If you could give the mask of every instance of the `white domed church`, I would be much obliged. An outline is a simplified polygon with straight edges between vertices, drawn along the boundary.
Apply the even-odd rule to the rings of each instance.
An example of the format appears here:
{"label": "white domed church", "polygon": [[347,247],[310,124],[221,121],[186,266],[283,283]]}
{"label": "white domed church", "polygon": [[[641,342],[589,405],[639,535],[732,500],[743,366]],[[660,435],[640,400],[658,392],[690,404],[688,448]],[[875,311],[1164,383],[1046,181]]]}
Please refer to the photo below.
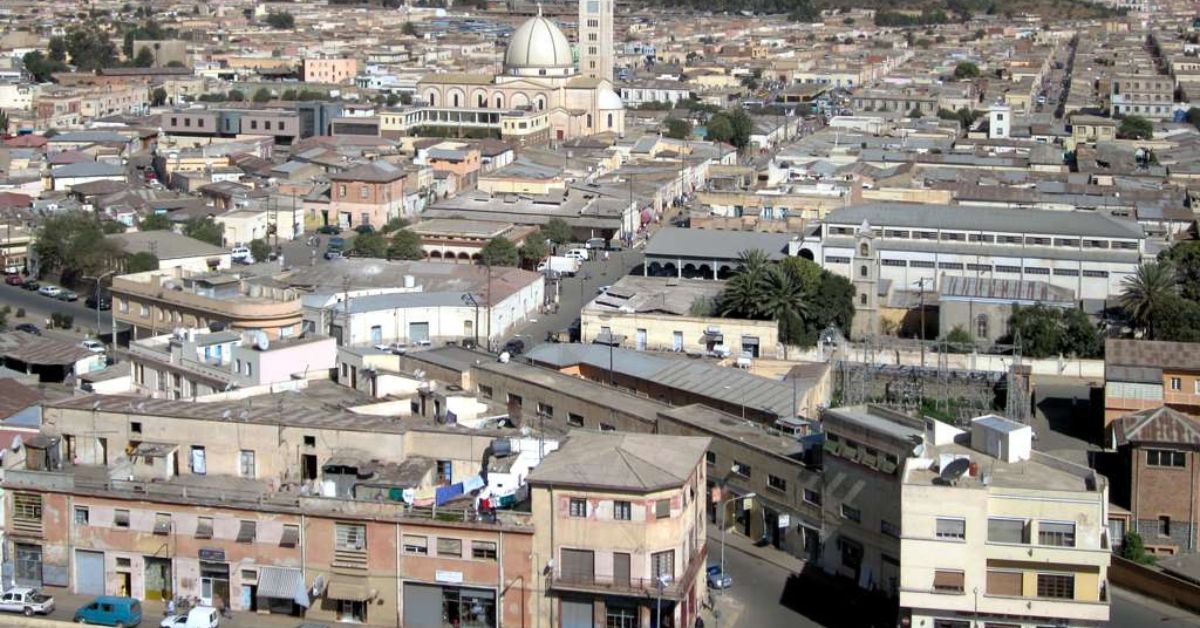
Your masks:
{"label": "white domed church", "polygon": [[425,75],[418,83],[417,93],[427,106],[438,108],[508,111],[523,109],[547,114],[551,138],[560,140],[603,133],[624,134],[624,104],[612,88],[611,54],[602,54],[603,50],[611,51],[612,0],[581,0],[580,15],[581,33],[588,29],[583,25],[607,23],[608,40],[581,44],[581,55],[589,65],[587,75],[582,74],[576,66],[570,44],[564,34],[553,22],[539,14],[523,23],[512,34],[504,56],[503,73],[499,75],[457,73]]}

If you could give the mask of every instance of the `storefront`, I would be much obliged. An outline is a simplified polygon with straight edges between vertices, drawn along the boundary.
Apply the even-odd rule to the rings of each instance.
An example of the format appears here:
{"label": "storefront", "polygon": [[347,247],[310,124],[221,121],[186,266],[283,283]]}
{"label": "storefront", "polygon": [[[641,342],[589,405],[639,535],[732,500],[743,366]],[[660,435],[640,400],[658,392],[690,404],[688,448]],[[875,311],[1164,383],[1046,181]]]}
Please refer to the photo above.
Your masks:
{"label": "storefront", "polygon": [[494,628],[496,624],[496,591],[489,589],[405,582],[403,593],[403,625],[407,628],[441,628],[445,626],[454,626],[458,628]]}
{"label": "storefront", "polygon": [[373,596],[366,579],[362,577],[342,576],[335,576],[329,583],[325,592],[326,606],[333,609],[336,621],[346,623],[366,623],[368,619],[367,612],[369,605],[369,601]]}
{"label": "storefront", "polygon": [[[309,608],[310,602],[302,571],[296,568],[265,566],[259,569],[254,594],[257,601],[257,609],[266,611],[270,613],[295,616],[302,616],[305,609]],[[243,587],[248,587],[244,582]]]}
{"label": "storefront", "polygon": [[225,554],[224,550],[199,549],[200,594],[199,596],[203,605],[219,607],[222,602],[231,604],[230,591],[230,575],[229,564],[225,561]]}

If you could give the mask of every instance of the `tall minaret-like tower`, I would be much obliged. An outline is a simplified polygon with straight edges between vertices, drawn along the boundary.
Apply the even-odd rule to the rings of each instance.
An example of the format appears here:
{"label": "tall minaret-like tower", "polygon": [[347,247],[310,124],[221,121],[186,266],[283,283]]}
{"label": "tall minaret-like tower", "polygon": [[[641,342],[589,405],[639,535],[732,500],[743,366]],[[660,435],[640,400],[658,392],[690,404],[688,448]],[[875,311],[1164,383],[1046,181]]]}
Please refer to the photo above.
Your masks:
{"label": "tall minaret-like tower", "polygon": [[579,0],[578,38],[580,71],[582,75],[612,81],[614,62],[614,8],[615,0]]}

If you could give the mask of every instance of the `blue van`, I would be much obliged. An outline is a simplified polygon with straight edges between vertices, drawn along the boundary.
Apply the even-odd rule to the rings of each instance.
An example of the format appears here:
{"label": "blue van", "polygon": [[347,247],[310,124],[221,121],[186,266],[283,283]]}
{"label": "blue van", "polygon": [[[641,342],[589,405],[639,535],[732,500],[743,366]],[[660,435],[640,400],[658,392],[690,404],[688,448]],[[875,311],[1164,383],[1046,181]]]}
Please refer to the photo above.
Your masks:
{"label": "blue van", "polygon": [[82,624],[91,624],[109,626],[120,628],[131,628],[136,626],[142,621],[142,610],[139,600],[127,597],[101,596],[76,611],[73,621]]}

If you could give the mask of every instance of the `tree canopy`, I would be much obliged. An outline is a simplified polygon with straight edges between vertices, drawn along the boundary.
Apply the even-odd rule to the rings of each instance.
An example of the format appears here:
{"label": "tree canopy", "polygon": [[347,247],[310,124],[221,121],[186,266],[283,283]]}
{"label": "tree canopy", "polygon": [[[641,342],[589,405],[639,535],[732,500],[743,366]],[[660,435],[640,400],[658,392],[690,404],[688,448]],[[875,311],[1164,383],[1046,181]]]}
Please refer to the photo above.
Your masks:
{"label": "tree canopy", "polygon": [[386,236],[382,233],[374,231],[357,235],[354,239],[350,251],[355,254],[364,257],[383,258],[387,257],[388,249],[388,242]]}
{"label": "tree canopy", "polygon": [[718,112],[712,115],[707,124],[707,139],[731,144],[740,150],[746,147],[749,143],[751,134],[753,130],[753,121],[744,110],[737,108]]}
{"label": "tree canopy", "polygon": [[1104,349],[1100,333],[1084,312],[1078,309],[1066,309],[1038,304],[1027,307],[1014,306],[1009,322],[1010,333],[1006,340],[1011,343],[1018,344],[1024,357],[1043,358],[1059,355],[1087,358],[1099,356]]}
{"label": "tree canopy", "polygon": [[285,30],[295,28],[295,18],[291,13],[284,11],[270,12],[266,18],[266,22],[271,28]]}
{"label": "tree canopy", "polygon": [[532,265],[546,257],[548,253],[546,245],[546,236],[539,231],[527,236],[519,250],[519,256],[523,263],[527,265]]}
{"label": "tree canopy", "polygon": [[1122,139],[1148,140],[1153,138],[1153,124],[1145,118],[1138,116],[1127,116],[1122,119],[1117,131],[1118,137]]}
{"label": "tree canopy", "polygon": [[93,215],[79,211],[49,215],[39,230],[34,247],[43,270],[58,271],[62,274],[64,283],[70,283],[73,278],[82,275],[94,275],[110,267],[122,251],[117,243],[105,238],[105,233]]}
{"label": "tree canopy", "polygon": [[962,61],[957,64],[954,70],[954,78],[959,79],[972,79],[980,76],[980,69],[976,64],[966,61]]}
{"label": "tree canopy", "polygon": [[399,228],[393,233],[387,253],[388,259],[409,260],[419,260],[424,259],[424,252],[420,236],[408,228]]}
{"label": "tree canopy", "polygon": [[149,215],[138,221],[138,227],[139,231],[170,230],[172,227],[172,223],[167,215],[154,213]]}
{"label": "tree canopy", "polygon": [[258,103],[265,103],[270,101],[273,97],[271,91],[265,87],[260,87],[255,92],[252,98],[253,102]]}
{"label": "tree canopy", "polygon": [[513,242],[501,236],[491,238],[480,251],[480,262],[485,265],[496,266],[518,266],[520,260],[519,251]]}
{"label": "tree canopy", "polygon": [[223,227],[211,217],[198,217],[191,219],[184,223],[183,233],[187,236],[218,246],[223,246]]}
{"label": "tree canopy", "polygon": [[665,120],[666,132],[666,136],[673,139],[686,139],[691,136],[692,126],[689,121],[678,118],[670,117]]}
{"label": "tree canopy", "polygon": [[249,243],[249,248],[251,255],[255,261],[265,261],[270,258],[271,248],[265,239],[261,238],[256,238]]}
{"label": "tree canopy", "polygon": [[135,273],[155,270],[159,270],[159,260],[156,255],[147,251],[145,251],[126,256],[124,273]]}
{"label": "tree canopy", "polygon": [[542,234],[548,239],[556,244],[570,243],[573,238],[573,230],[566,221],[557,217],[549,219],[542,229]]}

